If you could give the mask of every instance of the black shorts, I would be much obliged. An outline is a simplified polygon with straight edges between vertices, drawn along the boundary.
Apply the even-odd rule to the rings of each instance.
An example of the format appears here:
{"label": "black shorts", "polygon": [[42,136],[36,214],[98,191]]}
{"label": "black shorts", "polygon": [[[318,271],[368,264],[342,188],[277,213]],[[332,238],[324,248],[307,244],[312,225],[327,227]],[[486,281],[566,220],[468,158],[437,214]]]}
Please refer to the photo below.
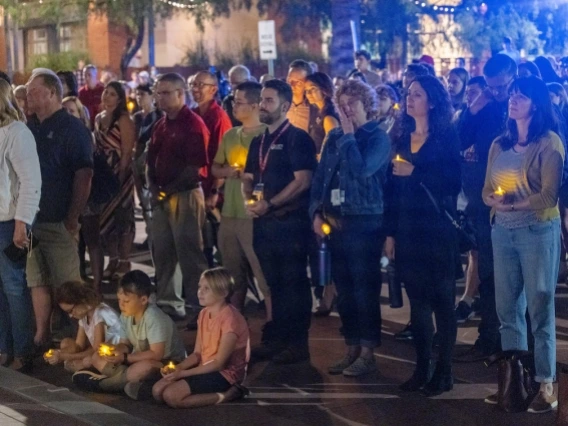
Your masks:
{"label": "black shorts", "polygon": [[191,394],[198,394],[221,393],[226,391],[232,386],[219,371],[205,374],[186,377],[185,379],[189,386]]}

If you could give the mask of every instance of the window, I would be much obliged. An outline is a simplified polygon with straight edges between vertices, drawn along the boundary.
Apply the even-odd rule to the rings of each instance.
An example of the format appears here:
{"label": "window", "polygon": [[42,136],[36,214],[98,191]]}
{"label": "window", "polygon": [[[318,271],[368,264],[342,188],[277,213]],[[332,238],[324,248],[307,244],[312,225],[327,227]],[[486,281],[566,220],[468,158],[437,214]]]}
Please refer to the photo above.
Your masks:
{"label": "window", "polygon": [[68,25],[63,26],[59,27],[59,52],[67,52],[72,50],[72,26]]}
{"label": "window", "polygon": [[32,30],[31,50],[33,55],[39,55],[48,53],[48,33],[45,28],[36,29]]}

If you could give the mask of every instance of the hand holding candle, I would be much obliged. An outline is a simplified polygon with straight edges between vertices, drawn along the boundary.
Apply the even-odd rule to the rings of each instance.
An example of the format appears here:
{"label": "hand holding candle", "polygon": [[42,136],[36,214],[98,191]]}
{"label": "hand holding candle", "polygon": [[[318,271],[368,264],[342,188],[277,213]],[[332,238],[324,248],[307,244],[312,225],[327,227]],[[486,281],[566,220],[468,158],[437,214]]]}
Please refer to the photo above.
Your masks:
{"label": "hand holding candle", "polygon": [[414,165],[409,162],[405,160],[397,154],[392,162],[393,166],[393,175],[396,176],[406,177],[411,175],[414,169]]}
{"label": "hand holding candle", "polygon": [[504,196],[506,192],[499,186],[497,190],[495,192],[496,195],[500,196]]}
{"label": "hand holding candle", "polygon": [[102,357],[106,356],[110,356],[114,355],[115,349],[114,347],[105,344],[101,344],[99,347],[98,354]]}
{"label": "hand holding candle", "polygon": [[163,375],[168,375],[176,371],[176,365],[172,362],[174,361],[170,361],[168,364],[163,367],[161,371]]}
{"label": "hand holding candle", "polygon": [[44,359],[48,364],[53,365],[57,364],[59,362],[60,358],[59,354],[60,354],[59,350],[49,349],[48,351],[44,353]]}

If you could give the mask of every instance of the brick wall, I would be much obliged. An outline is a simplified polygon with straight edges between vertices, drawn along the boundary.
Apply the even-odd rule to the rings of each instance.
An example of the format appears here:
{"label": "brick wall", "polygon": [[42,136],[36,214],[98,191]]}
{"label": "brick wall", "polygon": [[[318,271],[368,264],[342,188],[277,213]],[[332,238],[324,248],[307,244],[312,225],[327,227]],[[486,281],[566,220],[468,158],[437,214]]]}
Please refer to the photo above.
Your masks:
{"label": "brick wall", "polygon": [[91,62],[100,69],[109,69],[118,75],[120,68],[120,60],[125,43],[126,37],[124,29],[109,22],[106,16],[101,16],[93,14],[89,14],[87,28],[87,44],[89,55]]}

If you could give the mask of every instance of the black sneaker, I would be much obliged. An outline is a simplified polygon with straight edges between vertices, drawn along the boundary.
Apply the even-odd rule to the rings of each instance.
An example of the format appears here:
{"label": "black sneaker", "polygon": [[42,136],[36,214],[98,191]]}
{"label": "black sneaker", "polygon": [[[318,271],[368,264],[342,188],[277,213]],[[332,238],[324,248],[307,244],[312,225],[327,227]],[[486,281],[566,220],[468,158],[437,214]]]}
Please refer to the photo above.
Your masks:
{"label": "black sneaker", "polygon": [[394,338],[397,340],[402,341],[406,341],[413,340],[412,327],[411,323],[409,322],[403,330],[397,333],[395,333]]}
{"label": "black sneaker", "polygon": [[464,301],[460,301],[457,306],[455,310],[456,319],[458,324],[463,324],[473,317],[474,316],[474,312],[471,306],[469,305]]}
{"label": "black sneaker", "polygon": [[102,380],[108,378],[107,376],[102,374],[95,368],[91,367],[91,368],[80,370],[73,374],[72,381],[76,386],[82,390],[90,392],[101,392],[100,383]]}

